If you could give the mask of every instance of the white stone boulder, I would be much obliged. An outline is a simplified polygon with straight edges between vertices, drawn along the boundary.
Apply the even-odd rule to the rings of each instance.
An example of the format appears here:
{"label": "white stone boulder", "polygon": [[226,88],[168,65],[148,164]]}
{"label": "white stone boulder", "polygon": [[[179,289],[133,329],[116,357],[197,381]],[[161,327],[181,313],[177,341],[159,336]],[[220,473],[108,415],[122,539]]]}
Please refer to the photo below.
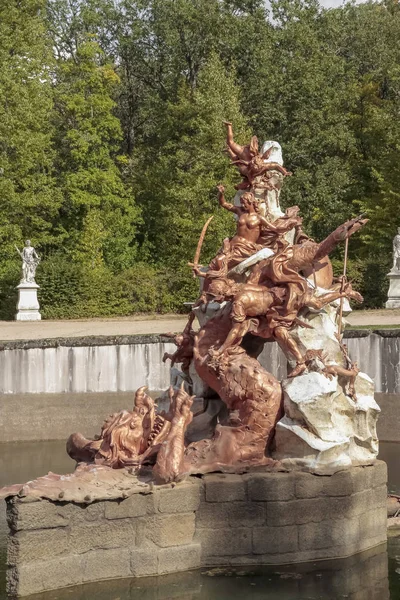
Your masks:
{"label": "white stone boulder", "polygon": [[276,446],[274,458],[281,460],[284,466],[301,469],[320,474],[330,474],[350,466],[371,464],[376,459],[378,452],[378,441],[376,431],[376,423],[380,409],[374,399],[374,386],[372,380],[365,373],[359,373],[355,382],[357,401],[345,394],[344,381],[335,376],[330,379],[322,373],[311,372],[283,382],[285,416],[277,423],[275,442]]}

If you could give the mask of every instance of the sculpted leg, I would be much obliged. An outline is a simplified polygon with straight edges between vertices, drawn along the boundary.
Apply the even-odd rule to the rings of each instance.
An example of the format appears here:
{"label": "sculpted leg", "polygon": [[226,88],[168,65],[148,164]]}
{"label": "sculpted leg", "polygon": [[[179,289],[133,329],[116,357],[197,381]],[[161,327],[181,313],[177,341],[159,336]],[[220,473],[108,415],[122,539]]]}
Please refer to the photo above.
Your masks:
{"label": "sculpted leg", "polygon": [[239,345],[241,342],[245,334],[247,333],[249,326],[248,322],[244,321],[244,322],[235,323],[229,333],[224,343],[218,350],[215,354],[221,355],[224,351],[230,347]]}
{"label": "sculpted leg", "polygon": [[363,301],[363,297],[357,292],[353,290],[351,284],[347,283],[343,291],[337,290],[338,291],[333,291],[318,297],[314,295],[310,296],[305,302],[305,306],[313,308],[317,310],[322,308],[326,305],[340,298],[347,298],[352,299],[360,303]]}
{"label": "sculpted leg", "polygon": [[305,360],[300,351],[296,343],[290,336],[288,329],[284,327],[276,327],[273,332],[274,337],[284,346],[289,353],[293,355],[296,360],[297,364],[295,368],[287,377],[294,377],[299,375],[305,371],[307,367],[306,368]]}

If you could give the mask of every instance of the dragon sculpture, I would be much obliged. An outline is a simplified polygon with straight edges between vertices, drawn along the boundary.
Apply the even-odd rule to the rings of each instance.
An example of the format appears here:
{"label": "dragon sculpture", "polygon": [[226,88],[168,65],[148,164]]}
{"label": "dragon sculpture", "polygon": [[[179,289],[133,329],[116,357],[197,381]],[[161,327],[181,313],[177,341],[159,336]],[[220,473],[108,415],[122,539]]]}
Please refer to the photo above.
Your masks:
{"label": "dragon sculpture", "polygon": [[[271,189],[271,175],[289,176],[281,164],[270,160],[270,150],[259,152],[255,136],[247,146],[240,146],[233,141],[232,126],[227,122],[227,153],[242,176],[240,206],[226,202],[224,186],[218,185],[218,199],[221,207],[236,215],[237,231],[231,239],[226,240],[205,271],[199,264],[201,247],[210,218],[202,231],[192,267],[194,275],[203,279],[202,290],[182,334],[166,334],[178,348],[173,354],[166,353],[163,359],[182,364],[182,380],[189,382],[191,377],[199,378],[228,409],[218,420],[212,436],[189,444],[187,432],[196,420],[191,409],[194,398],[183,386],[168,390],[170,409],[157,414],[155,402],[142,387],[136,392],[133,410],[113,414],[105,421],[98,439],[89,440],[78,434],[71,435],[67,444],[68,454],[78,461],[93,462],[114,468],[129,467],[139,470],[145,465],[151,465],[156,482],[175,482],[189,474],[222,470],[238,472],[261,465],[274,469],[278,466],[270,454],[276,426],[283,414],[283,393],[280,381],[262,367],[257,356],[266,340],[276,340],[294,365],[289,377],[294,378],[316,369],[327,377],[342,376],[348,383],[348,394],[356,400],[354,382],[358,372],[357,365],[351,362],[339,335],[341,360],[334,364],[321,349],[301,349],[293,334],[294,328],[313,328],[302,316],[306,310],[321,311],[325,305],[349,299],[362,303],[362,298],[344,279],[335,286],[328,256],[338,245],[359,230],[368,221],[360,216],[341,225],[322,242],[317,243],[304,233],[298,207],[291,207],[272,221],[262,209],[258,191],[261,186]],[[260,340],[257,351],[249,351],[248,339]],[[196,332],[191,328],[197,315],[201,328]]]}

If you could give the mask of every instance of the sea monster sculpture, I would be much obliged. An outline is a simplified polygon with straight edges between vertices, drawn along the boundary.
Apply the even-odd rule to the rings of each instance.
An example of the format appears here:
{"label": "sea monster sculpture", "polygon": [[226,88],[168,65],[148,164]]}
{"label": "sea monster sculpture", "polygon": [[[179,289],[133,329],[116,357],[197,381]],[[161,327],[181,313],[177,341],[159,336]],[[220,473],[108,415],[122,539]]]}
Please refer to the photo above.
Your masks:
{"label": "sea monster sculpture", "polygon": [[[166,437],[170,427],[170,423],[166,416],[161,414],[156,414],[154,401],[146,392],[146,387],[140,387],[135,394],[133,411],[124,410],[110,415],[103,425],[99,438],[94,440],[87,439],[79,433],[72,434],[67,441],[67,453],[76,461],[92,462],[109,466],[113,468],[119,468],[130,465],[138,465],[150,457]],[[170,389],[170,399],[172,400],[173,393]]]}

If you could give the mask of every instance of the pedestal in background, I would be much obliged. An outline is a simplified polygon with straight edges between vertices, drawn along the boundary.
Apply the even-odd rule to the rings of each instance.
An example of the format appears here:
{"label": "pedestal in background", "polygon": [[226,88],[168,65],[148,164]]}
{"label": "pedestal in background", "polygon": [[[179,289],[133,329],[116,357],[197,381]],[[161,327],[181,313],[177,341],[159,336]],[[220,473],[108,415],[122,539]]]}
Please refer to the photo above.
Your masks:
{"label": "pedestal in background", "polygon": [[15,319],[19,321],[36,321],[41,320],[41,315],[38,308],[40,308],[37,296],[37,290],[41,287],[34,282],[30,283],[26,282],[27,283],[20,283],[17,287],[19,296],[18,299],[17,308],[18,312],[16,314]]}
{"label": "pedestal in background", "polygon": [[390,281],[390,285],[388,293],[388,299],[385,305],[386,308],[391,309],[396,308],[400,308],[400,271],[389,271],[388,276]]}

